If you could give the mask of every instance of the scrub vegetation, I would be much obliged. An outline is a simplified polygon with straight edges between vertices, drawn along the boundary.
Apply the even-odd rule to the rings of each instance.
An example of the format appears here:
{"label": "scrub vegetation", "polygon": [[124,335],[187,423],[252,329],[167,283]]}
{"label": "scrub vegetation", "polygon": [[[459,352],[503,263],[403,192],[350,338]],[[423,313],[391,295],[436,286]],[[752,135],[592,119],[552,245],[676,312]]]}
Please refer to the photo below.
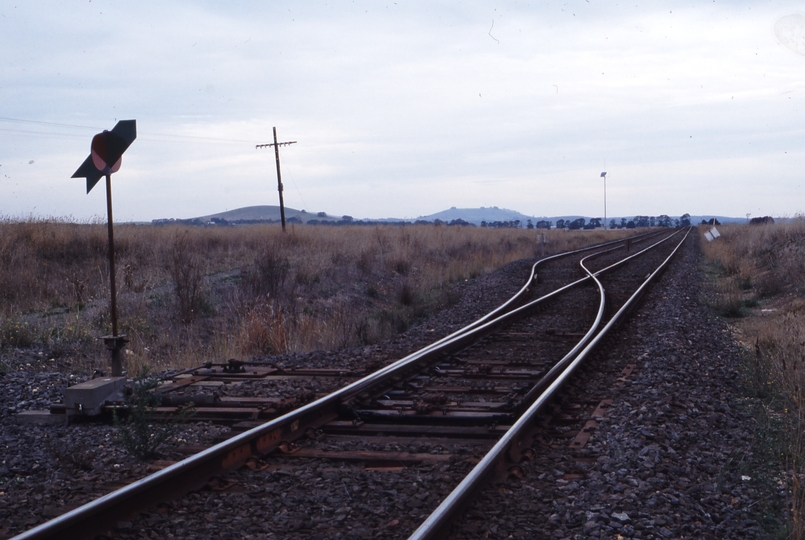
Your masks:
{"label": "scrub vegetation", "polygon": [[[805,219],[800,217],[785,222],[748,225],[729,225],[717,227],[722,236],[709,243],[702,239],[707,271],[713,281],[712,305],[722,315],[730,318],[736,335],[746,348],[746,381],[750,390],[763,404],[765,417],[783,426],[784,434],[778,452],[782,452],[788,472],[790,538],[805,539],[805,377]],[[702,226],[702,233],[710,227]]]}
{"label": "scrub vegetation", "polygon": [[146,461],[158,456],[160,446],[176,433],[180,425],[187,421],[195,412],[191,403],[181,409],[174,415],[159,419],[154,419],[152,414],[156,407],[160,405],[158,395],[152,391],[159,386],[161,379],[158,375],[150,374],[148,367],[142,367],[130,387],[131,392],[125,398],[127,406],[122,419],[118,416],[118,410],[113,408],[113,420],[120,442],[129,454],[142,461]]}
{"label": "scrub vegetation", "polygon": [[[546,253],[562,251],[634,231],[587,231],[500,229],[437,225],[291,226],[285,234],[274,224],[230,227],[119,225],[115,227],[119,328],[130,339],[125,364],[130,373],[148,365],[154,371],[282,353],[345,348],[378,342],[394,335],[458,300],[456,285],[518,259],[537,257],[543,248],[541,240],[544,234]],[[107,234],[105,223],[78,223],[55,220],[0,221],[0,360],[22,354],[46,369],[85,372],[108,369],[108,354],[96,339],[110,333]]]}

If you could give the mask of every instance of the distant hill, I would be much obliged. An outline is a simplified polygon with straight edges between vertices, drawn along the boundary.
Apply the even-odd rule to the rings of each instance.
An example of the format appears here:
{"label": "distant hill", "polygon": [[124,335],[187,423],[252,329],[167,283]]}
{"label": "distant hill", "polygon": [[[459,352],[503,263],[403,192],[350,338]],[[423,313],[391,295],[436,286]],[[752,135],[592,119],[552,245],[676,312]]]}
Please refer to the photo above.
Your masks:
{"label": "distant hill", "polygon": [[451,207],[450,209],[417,218],[418,220],[433,221],[437,219],[448,222],[460,219],[478,225],[483,221],[489,222],[498,221],[513,221],[518,220],[525,224],[528,219],[537,219],[532,216],[528,216],[513,210],[503,209],[496,207],[464,208]]}
{"label": "distant hill", "polygon": [[[363,222],[411,222],[419,220],[430,221],[440,220],[448,223],[454,220],[462,220],[475,225],[479,225],[483,222],[511,222],[519,219],[524,227],[529,219],[534,223],[541,219],[547,219],[555,222],[558,219],[572,220],[582,216],[562,216],[552,218],[529,216],[516,211],[494,207],[468,208],[464,209],[453,208],[414,219],[384,218],[376,219],[364,219]],[[264,205],[246,207],[190,219],[207,223],[223,220],[230,222],[267,221],[280,221],[280,211],[279,206]],[[311,221],[326,222],[341,221],[344,216],[329,215],[323,212],[312,213],[285,207],[286,221],[295,218],[304,223]]]}
{"label": "distant hill", "polygon": [[429,215],[417,218],[417,220],[433,221],[437,219],[447,222],[460,219],[479,226],[484,221],[488,223],[499,221],[500,222],[509,222],[519,220],[524,227],[529,219],[534,223],[540,220],[548,220],[554,222],[559,219],[572,220],[583,216],[568,216],[546,217],[529,216],[513,210],[495,207],[465,208],[457,208],[455,207]]}
{"label": "distant hill", "polygon": [[[213,218],[224,219],[228,221],[281,221],[280,207],[272,205],[262,205],[260,206],[251,206],[223,212],[207,216],[203,216],[199,219],[211,221]],[[293,208],[285,207],[285,219],[296,218],[306,223],[311,220],[324,221],[339,221],[343,216],[331,216],[323,212],[317,212],[311,213],[304,210],[298,210]]]}
{"label": "distant hill", "polygon": [[[230,223],[269,222],[281,222],[281,216],[280,207],[271,205],[261,205],[245,207],[209,215],[186,219],[168,219],[154,220],[154,223],[159,224],[175,221],[197,224],[219,223],[223,221]],[[297,210],[286,206],[285,211],[286,221],[306,223],[311,221],[320,222],[338,222],[349,216],[331,216],[323,212],[310,213],[304,210]]]}

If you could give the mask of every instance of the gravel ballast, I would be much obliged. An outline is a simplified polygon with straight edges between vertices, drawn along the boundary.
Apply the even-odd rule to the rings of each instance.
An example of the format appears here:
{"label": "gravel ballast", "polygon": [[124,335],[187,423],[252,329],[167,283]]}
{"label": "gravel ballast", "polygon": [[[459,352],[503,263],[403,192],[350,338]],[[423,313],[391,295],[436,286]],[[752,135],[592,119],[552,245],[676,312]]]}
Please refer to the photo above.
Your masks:
{"label": "gravel ballast", "polygon": [[[757,426],[741,388],[740,352],[723,321],[714,317],[703,302],[698,246],[694,237],[644,299],[641,306],[591,360],[605,375],[577,375],[566,397],[585,395],[587,400],[614,400],[581,454],[559,445],[562,440],[548,427],[534,446],[536,458],[520,465],[525,475],[488,488],[468,511],[464,524],[456,532],[457,538],[765,538],[780,529],[780,516],[764,512],[782,512],[785,490],[773,484],[776,473],[756,452]],[[237,480],[243,485],[231,493],[213,486],[118,527],[116,538],[406,538],[413,530],[408,526],[426,515],[450,489],[423,486],[452,485],[469,469],[465,463],[381,472],[319,462],[289,466],[254,465],[222,480],[223,484]],[[39,371],[48,359],[30,363],[31,353],[25,350],[0,381],[0,425],[0,538],[12,536],[148,473],[154,466],[134,460],[117,441],[115,427],[97,424],[35,425],[18,423],[16,412],[48,408],[71,380],[68,374]],[[442,312],[394,340],[358,350],[289,355],[267,359],[281,366],[362,368],[395,360],[486,313],[520,288],[530,263],[519,262],[461,286],[462,298],[454,310]],[[164,448],[161,459],[181,459],[175,449],[184,444],[211,444],[225,434],[227,428],[206,424],[183,425]],[[298,395],[300,389],[291,385],[254,383],[231,392]],[[625,364],[635,364],[635,370],[618,385],[617,375]],[[330,389],[312,382],[302,388],[307,394]],[[318,532],[332,530],[333,523],[343,523],[339,533]]]}

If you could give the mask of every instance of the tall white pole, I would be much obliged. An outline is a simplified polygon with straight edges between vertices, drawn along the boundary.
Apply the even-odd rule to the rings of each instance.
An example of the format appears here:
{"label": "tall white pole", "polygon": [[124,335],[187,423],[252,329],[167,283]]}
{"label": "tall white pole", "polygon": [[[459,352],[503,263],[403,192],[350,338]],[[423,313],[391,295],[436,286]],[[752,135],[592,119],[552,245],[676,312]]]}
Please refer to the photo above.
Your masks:
{"label": "tall white pole", "polygon": [[604,222],[603,227],[605,231],[607,228],[606,201],[606,177],[607,173],[603,171],[600,175],[601,178],[603,178],[604,198]]}

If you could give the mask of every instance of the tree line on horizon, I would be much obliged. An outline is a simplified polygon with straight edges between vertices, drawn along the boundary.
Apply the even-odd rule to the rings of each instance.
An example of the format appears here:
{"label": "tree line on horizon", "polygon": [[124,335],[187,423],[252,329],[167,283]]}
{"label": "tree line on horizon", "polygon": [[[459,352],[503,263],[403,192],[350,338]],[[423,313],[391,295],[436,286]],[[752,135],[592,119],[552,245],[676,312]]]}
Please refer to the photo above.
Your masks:
{"label": "tree line on horizon", "polygon": [[[480,227],[497,229],[506,228],[547,229],[590,230],[603,227],[602,218],[580,218],[572,220],[559,219],[555,222],[548,220],[523,220],[481,221]],[[672,218],[667,215],[653,216],[638,215],[631,219],[623,218],[610,220],[608,225],[610,229],[627,229],[649,227],[682,227],[691,225],[691,215],[687,213],[677,218]],[[245,219],[229,220],[222,218],[215,217],[205,220],[200,218],[186,219],[152,219],[152,225],[167,225],[176,224],[198,226],[226,226],[279,223],[279,220],[267,219]],[[338,219],[329,218],[325,212],[319,212],[317,216],[325,219],[313,219],[306,221],[294,216],[285,220],[289,224],[333,226],[356,225],[408,225],[412,222],[398,221],[356,220],[351,216],[345,215]],[[458,218],[449,221],[438,219],[432,221],[419,219],[413,222],[414,225],[459,226],[477,226],[465,220]],[[714,219],[711,224],[720,224]],[[703,220],[702,224],[710,223]]]}
{"label": "tree line on horizon", "polygon": [[[641,227],[682,227],[691,225],[691,215],[687,213],[677,218],[672,218],[666,215],[654,216],[636,216],[632,219],[622,218],[618,221],[614,218],[609,221],[609,229],[629,229]],[[547,229],[592,230],[603,226],[601,217],[588,219],[581,217],[573,220],[559,219],[555,222],[547,220],[539,220],[535,223],[530,219],[526,220],[525,229]],[[496,228],[523,228],[520,220],[507,221],[481,222],[481,227]]]}

